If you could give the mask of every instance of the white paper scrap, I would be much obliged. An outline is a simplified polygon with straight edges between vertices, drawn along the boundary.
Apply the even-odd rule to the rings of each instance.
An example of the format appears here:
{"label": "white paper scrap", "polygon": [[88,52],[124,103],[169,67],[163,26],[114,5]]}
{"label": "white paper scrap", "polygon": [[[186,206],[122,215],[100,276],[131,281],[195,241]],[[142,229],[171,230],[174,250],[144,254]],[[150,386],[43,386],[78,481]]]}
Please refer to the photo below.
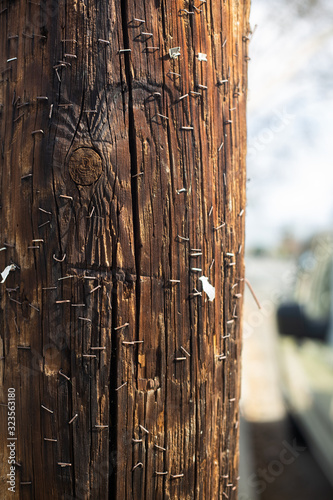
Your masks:
{"label": "white paper scrap", "polygon": [[198,278],[202,283],[203,290],[207,295],[209,299],[209,301],[213,301],[215,298],[215,287],[211,285],[208,281],[208,277],[204,276],[202,276]]}
{"label": "white paper scrap", "polygon": [[203,61],[207,62],[207,54],[203,53],[199,53],[197,54],[198,60],[199,61]]}
{"label": "white paper scrap", "polygon": [[176,59],[181,55],[180,48],[180,47],[169,48],[169,57],[172,59]]}
{"label": "white paper scrap", "polygon": [[4,283],[8,276],[10,272],[15,270],[16,269],[16,265],[14,264],[10,264],[12,265],[8,265],[1,274],[2,281],[0,282],[3,283]]}

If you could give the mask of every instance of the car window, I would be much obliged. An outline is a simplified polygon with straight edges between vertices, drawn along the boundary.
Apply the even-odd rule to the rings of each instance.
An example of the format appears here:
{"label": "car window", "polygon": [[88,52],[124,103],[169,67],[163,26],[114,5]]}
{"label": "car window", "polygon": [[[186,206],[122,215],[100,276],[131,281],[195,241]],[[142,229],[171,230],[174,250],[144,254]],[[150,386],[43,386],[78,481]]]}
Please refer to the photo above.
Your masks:
{"label": "car window", "polygon": [[323,255],[319,258],[313,252],[307,252],[308,254],[300,259],[300,264],[296,286],[296,300],[304,307],[305,313],[310,319],[328,320],[330,316],[330,312],[332,289],[331,277],[332,269],[332,258],[331,254]]}

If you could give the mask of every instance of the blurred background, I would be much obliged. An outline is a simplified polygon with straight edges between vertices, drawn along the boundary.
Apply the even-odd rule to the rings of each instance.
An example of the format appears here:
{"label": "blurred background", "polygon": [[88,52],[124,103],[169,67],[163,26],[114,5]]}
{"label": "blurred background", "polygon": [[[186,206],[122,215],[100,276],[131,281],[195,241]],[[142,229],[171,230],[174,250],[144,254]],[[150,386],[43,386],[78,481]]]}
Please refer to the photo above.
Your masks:
{"label": "blurred background", "polygon": [[[333,127],[333,2],[329,0],[252,0],[249,76],[246,242],[246,275],[262,305],[260,310],[248,288],[245,295],[241,416],[241,474],[239,500],[333,500],[333,494],[333,315],[332,229],[333,225],[333,162],[332,155]],[[286,326],[288,335],[279,335],[276,318],[279,304],[290,304]]]}

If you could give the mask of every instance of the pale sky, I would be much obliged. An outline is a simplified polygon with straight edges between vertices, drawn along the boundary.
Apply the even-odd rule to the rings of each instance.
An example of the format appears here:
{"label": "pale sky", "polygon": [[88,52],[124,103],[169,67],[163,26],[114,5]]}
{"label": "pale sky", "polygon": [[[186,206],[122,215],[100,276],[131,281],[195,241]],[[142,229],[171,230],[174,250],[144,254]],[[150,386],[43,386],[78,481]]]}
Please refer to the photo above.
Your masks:
{"label": "pale sky", "polygon": [[250,44],[248,119],[248,182],[247,228],[246,233],[247,246],[269,246],[277,243],[286,230],[302,240],[319,231],[333,228],[333,156],[332,152],[333,132],[333,3],[328,0],[269,0],[252,0],[251,27],[257,26]]}

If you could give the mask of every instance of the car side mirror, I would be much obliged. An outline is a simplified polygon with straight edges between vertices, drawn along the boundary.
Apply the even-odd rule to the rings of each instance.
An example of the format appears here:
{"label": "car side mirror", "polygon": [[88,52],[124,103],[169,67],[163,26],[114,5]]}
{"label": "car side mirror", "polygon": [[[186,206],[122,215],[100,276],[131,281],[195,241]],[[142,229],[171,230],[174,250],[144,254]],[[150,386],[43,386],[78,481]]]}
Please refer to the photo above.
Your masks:
{"label": "car side mirror", "polygon": [[277,314],[277,318],[278,330],[281,335],[292,336],[296,338],[309,338],[321,340],[325,340],[328,330],[329,324],[328,320],[311,319],[306,316],[303,308],[297,303],[284,303],[278,307]]}

